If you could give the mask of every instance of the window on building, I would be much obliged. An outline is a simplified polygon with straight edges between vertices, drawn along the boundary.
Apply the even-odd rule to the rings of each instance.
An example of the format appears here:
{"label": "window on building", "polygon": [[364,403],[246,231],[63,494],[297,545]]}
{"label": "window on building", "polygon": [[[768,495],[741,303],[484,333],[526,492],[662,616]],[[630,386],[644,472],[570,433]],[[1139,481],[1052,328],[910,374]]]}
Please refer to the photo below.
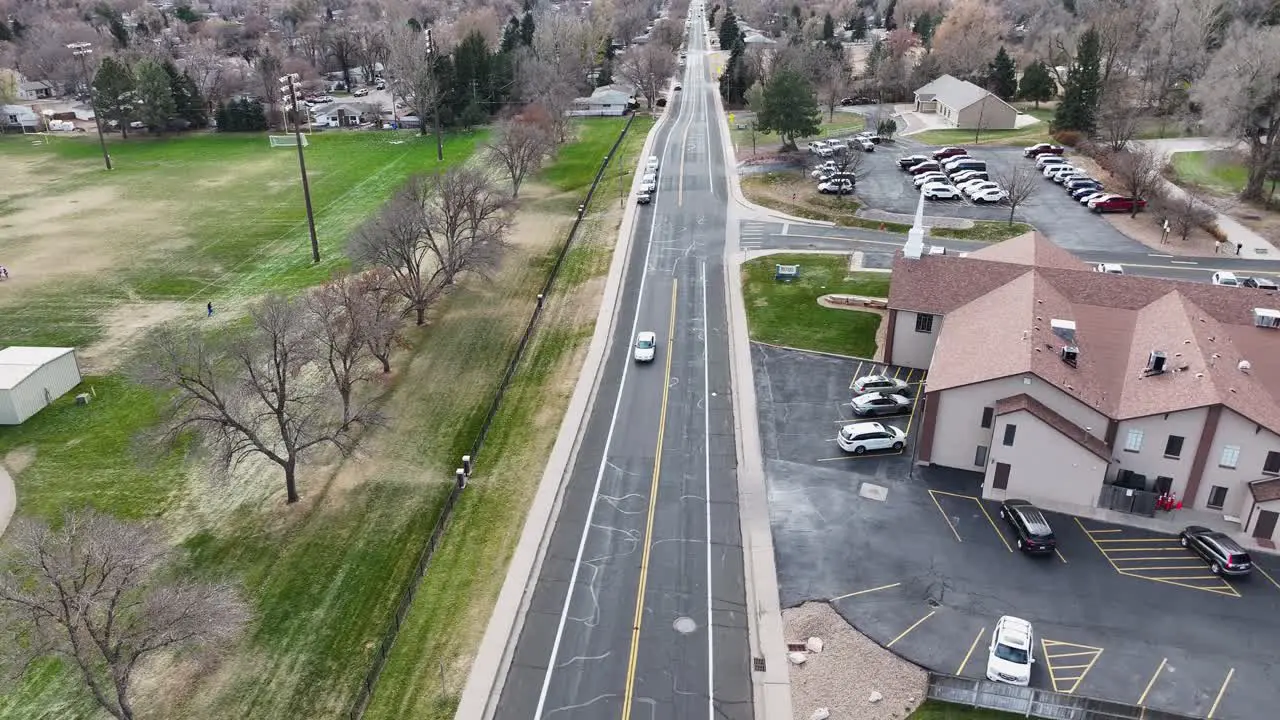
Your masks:
{"label": "window on building", "polygon": [[1130,452],[1140,452],[1144,435],[1144,431],[1140,429],[1129,429],[1127,435],[1124,447],[1124,450]]}
{"label": "window on building", "polygon": [[1211,509],[1221,509],[1224,507],[1226,498],[1228,493],[1228,488],[1220,486],[1212,486],[1209,495],[1207,502],[1207,507]]}
{"label": "window on building", "polygon": [[981,420],[981,428],[991,428],[994,414],[994,408],[990,407],[987,407],[983,409]]}
{"label": "window on building", "polygon": [[929,314],[920,313],[916,315],[915,331],[922,333],[932,333],[933,327],[934,316]]}
{"label": "window on building", "polygon": [[1164,452],[1164,457],[1175,458],[1179,458],[1181,454],[1184,442],[1184,438],[1180,436],[1169,435]]}
{"label": "window on building", "polygon": [[1223,448],[1220,459],[1219,466],[1225,468],[1236,468],[1238,463],[1241,449],[1240,446],[1232,446],[1228,445]]}
{"label": "window on building", "polygon": [[1269,451],[1266,457],[1263,468],[1263,472],[1271,474],[1280,474],[1280,452],[1274,451]]}
{"label": "window on building", "polygon": [[984,445],[978,445],[976,451],[974,464],[977,466],[985,466],[987,461],[988,453],[988,447]]}
{"label": "window on building", "polygon": [[1016,425],[1012,424],[1007,424],[1004,430],[1003,445],[1008,446],[1013,446],[1016,432]]}

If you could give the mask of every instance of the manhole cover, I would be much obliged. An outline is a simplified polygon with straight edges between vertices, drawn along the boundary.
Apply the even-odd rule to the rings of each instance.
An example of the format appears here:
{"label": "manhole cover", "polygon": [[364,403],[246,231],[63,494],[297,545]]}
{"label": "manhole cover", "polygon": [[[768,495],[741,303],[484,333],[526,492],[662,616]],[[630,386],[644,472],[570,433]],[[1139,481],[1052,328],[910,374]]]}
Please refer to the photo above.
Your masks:
{"label": "manhole cover", "polygon": [[682,616],[676,619],[673,624],[673,628],[678,632],[682,634],[688,634],[694,632],[697,628],[696,622],[691,618]]}

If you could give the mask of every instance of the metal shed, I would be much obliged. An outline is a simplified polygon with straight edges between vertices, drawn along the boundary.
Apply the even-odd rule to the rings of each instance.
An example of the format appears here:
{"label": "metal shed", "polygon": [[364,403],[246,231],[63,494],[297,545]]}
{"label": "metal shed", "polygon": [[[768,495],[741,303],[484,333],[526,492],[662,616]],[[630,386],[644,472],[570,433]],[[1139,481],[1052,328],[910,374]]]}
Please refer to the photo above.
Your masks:
{"label": "metal shed", "polygon": [[79,384],[81,376],[73,348],[29,347],[13,346],[0,350],[0,425],[18,425]]}

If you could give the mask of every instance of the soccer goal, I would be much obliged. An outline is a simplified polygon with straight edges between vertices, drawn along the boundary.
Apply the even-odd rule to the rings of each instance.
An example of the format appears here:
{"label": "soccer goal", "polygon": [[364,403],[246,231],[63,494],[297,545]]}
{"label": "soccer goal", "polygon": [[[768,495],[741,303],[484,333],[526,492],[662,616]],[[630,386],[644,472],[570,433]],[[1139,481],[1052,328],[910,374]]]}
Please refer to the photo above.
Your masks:
{"label": "soccer goal", "polygon": [[[296,147],[298,138],[294,135],[269,135],[270,147]],[[302,135],[300,139],[302,147],[307,147],[309,143],[306,135]]]}

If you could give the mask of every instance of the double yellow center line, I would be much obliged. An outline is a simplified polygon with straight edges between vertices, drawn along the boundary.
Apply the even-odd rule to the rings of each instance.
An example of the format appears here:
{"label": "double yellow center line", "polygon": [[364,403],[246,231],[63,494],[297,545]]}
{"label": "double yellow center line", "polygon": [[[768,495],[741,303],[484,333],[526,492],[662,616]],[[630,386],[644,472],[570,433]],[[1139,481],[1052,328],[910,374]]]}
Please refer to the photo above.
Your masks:
{"label": "double yellow center line", "polygon": [[644,602],[652,543],[651,538],[655,518],[665,426],[671,377],[678,282],[673,278],[671,296],[671,307],[663,389],[654,464],[652,475],[645,532],[642,539],[643,545],[640,570],[623,701],[622,720],[629,720],[633,700],[639,641],[644,609]]}

